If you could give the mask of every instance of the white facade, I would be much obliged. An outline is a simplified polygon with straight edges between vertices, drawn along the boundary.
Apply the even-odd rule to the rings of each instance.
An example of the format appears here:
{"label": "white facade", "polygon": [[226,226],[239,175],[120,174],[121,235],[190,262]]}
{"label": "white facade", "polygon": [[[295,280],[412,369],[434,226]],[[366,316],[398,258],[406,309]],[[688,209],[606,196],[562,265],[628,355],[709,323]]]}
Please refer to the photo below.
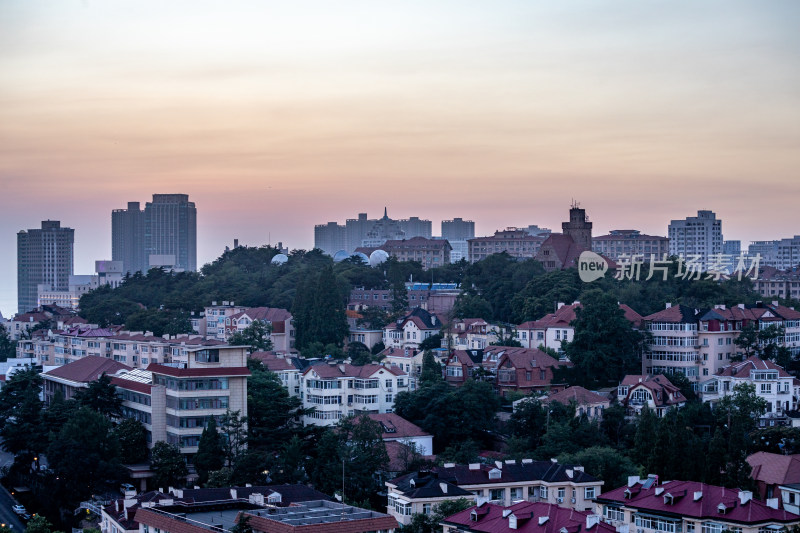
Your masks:
{"label": "white facade", "polygon": [[704,272],[712,262],[713,254],[721,254],[723,250],[723,238],[721,228],[721,222],[712,211],[701,210],[696,217],[688,217],[682,220],[672,220],[668,227],[669,249],[669,254],[683,258],[687,261],[696,256]]}

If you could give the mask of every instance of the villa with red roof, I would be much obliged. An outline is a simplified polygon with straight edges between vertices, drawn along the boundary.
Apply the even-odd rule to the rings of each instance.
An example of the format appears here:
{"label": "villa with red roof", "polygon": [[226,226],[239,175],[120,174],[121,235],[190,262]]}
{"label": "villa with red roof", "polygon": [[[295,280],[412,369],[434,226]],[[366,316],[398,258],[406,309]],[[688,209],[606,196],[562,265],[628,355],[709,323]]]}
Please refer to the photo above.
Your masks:
{"label": "villa with red roof", "polygon": [[610,407],[610,401],[608,397],[586,389],[580,386],[572,386],[557,392],[553,393],[541,399],[542,405],[548,405],[554,402],[560,403],[565,406],[574,405],[576,411],[574,416],[578,417],[585,415],[591,419],[601,419],[604,411]]}
{"label": "villa with red roof", "polygon": [[750,455],[746,459],[752,470],[750,476],[757,483],[759,496],[763,499],[779,498],[786,502],[781,486],[800,484],[800,454],[786,455],[770,453],[762,451]]}
{"label": "villa with red roof", "polygon": [[800,524],[800,516],[779,509],[778,500],[773,499],[766,503],[753,499],[752,492],[726,488],[692,481],[669,481],[659,484],[657,478],[650,477],[642,481],[634,475],[627,485],[599,495],[596,499],[597,512],[603,516],[603,520],[621,531],[626,528],[644,533],[721,533],[725,531],[740,533],[767,533]]}
{"label": "villa with red roof", "polygon": [[228,339],[233,333],[240,332],[251,325],[254,321],[259,321],[270,326],[271,330],[269,337],[273,344],[273,350],[279,352],[287,352],[294,348],[295,331],[293,326],[291,313],[285,309],[264,307],[256,307],[254,308],[247,308],[224,318],[224,340]]}
{"label": "villa with red roof", "polygon": [[421,342],[430,337],[439,333],[442,324],[435,314],[429,312],[421,307],[417,307],[404,317],[387,325],[384,329],[383,340],[385,347],[389,348],[418,349]]}
{"label": "villa with red roof", "polygon": [[[460,350],[480,350],[493,343],[497,342],[501,333],[501,329],[496,325],[490,324],[483,319],[479,318],[466,318],[462,319],[455,319],[445,333],[450,336],[450,345],[453,349]],[[446,346],[446,339],[443,339],[443,346]]]}
{"label": "villa with red roof", "polygon": [[302,417],[304,424],[325,426],[334,425],[342,418],[363,413],[376,414],[391,413],[394,408],[394,400],[397,393],[409,390],[409,376],[397,366],[374,363],[369,365],[357,366],[345,363],[311,365],[302,372],[301,387],[304,409],[312,410]]}
{"label": "villa with red roof", "polygon": [[670,408],[679,408],[685,406],[686,400],[678,387],[671,383],[669,379],[663,375],[648,376],[644,375],[626,375],[618,387],[617,393],[620,403],[626,407],[629,414],[640,414],[642,409],[646,406],[659,417],[663,417]]}
{"label": "villa with red roof", "polygon": [[[576,319],[576,309],[581,307],[581,303],[577,301],[569,305],[559,302],[556,311],[545,316],[538,320],[525,322],[516,327],[516,338],[524,347],[533,348],[539,348],[543,347],[551,348],[562,354],[562,343],[571,341],[574,335],[574,329],[571,324]],[[643,317],[627,305],[620,303],[619,307],[623,312],[625,317],[635,329],[642,326]]]}
{"label": "villa with red roof", "polygon": [[584,512],[567,509],[552,504],[533,502],[519,502],[509,507],[488,503],[475,506],[445,518],[442,524],[444,533],[468,532],[473,533],[511,533],[511,530],[526,533],[615,533],[614,527],[602,522],[598,516],[590,512]]}
{"label": "villa with red roof", "polygon": [[502,397],[513,391],[526,394],[536,391],[546,391],[557,392],[565,387],[566,383],[555,383],[553,370],[559,367],[572,365],[570,363],[557,360],[538,349],[512,347],[492,346],[484,350],[484,361],[497,359],[495,371],[496,377],[495,385]]}

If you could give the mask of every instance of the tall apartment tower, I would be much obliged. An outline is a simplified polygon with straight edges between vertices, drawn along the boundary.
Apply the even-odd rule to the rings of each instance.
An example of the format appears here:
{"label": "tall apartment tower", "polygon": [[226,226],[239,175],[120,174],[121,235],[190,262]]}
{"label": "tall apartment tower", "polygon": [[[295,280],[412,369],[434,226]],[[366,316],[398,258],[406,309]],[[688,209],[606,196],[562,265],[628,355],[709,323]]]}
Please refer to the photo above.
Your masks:
{"label": "tall apartment tower", "polygon": [[149,266],[145,255],[144,236],[144,212],[140,209],[140,202],[128,202],[128,209],[116,209],[112,211],[112,260],[123,262],[123,272],[132,274],[140,271],[146,273]]}
{"label": "tall apartment tower", "polygon": [[707,270],[713,255],[723,253],[723,238],[721,228],[721,220],[717,219],[714,212],[707,210],[699,210],[697,217],[688,217],[682,220],[672,220],[668,226],[669,249],[670,255],[682,257],[686,260],[692,259],[696,256],[702,266],[703,270]]}
{"label": "tall apartment tower", "polygon": [[315,225],[314,231],[315,243],[315,248],[320,249],[327,254],[333,256],[337,251],[346,249],[346,227],[335,222],[329,222],[325,224]]}
{"label": "tall apartment tower", "polygon": [[47,285],[53,290],[64,291],[69,290],[69,278],[73,274],[74,262],[74,230],[66,227],[62,228],[59,221],[47,221],[41,222],[41,229],[22,230],[17,235],[17,256],[18,312],[23,313],[38,307],[38,289],[40,284]]}
{"label": "tall apartment tower", "polygon": [[562,223],[562,233],[571,237],[576,244],[587,250],[592,250],[592,224],[585,215],[585,210],[579,207],[577,203],[573,203],[570,212],[570,221]]}
{"label": "tall apartment tower", "polygon": [[175,269],[196,270],[196,208],[194,202],[190,202],[187,194],[153,194],[153,202],[147,202],[144,211],[144,251],[145,259],[149,262],[152,256],[174,256],[174,265]]}
{"label": "tall apartment tower", "polygon": [[455,218],[452,220],[443,220],[441,223],[441,237],[451,242],[456,241],[465,241],[475,237],[475,225],[474,221],[466,221],[461,218]]}

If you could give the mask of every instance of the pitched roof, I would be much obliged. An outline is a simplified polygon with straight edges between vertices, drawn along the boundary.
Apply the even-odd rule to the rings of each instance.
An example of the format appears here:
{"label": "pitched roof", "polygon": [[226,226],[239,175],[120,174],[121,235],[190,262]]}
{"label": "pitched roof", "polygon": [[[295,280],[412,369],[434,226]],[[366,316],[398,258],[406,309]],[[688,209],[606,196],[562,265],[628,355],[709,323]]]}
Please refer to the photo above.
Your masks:
{"label": "pitched roof", "polygon": [[[595,500],[602,502],[619,502],[627,507],[682,516],[692,519],[707,519],[746,524],[758,524],[768,522],[792,523],[800,521],[800,517],[784,510],[772,509],[762,502],[752,499],[741,505],[739,497],[741,491],[692,481],[667,481],[660,485],[627,487],[623,486],[599,495]],[[666,495],[673,495],[672,503],[667,502]],[[724,515],[719,509],[720,504],[724,504]],[[700,498],[695,497],[695,493],[700,493]],[[684,496],[674,497],[679,494]]]}
{"label": "pitched roof", "polygon": [[473,367],[482,363],[483,359],[483,350],[479,350],[454,350],[450,357],[447,359],[447,364],[458,362],[469,367]]}
{"label": "pitched roof", "polygon": [[415,472],[400,477],[390,481],[395,486],[397,491],[409,498],[430,498],[449,497],[453,498],[464,497],[471,497],[472,493],[448,481],[439,478],[438,474],[434,472]]}
{"label": "pitched roof", "polygon": [[[568,305],[563,305],[553,313],[549,313],[540,319],[535,321],[528,321],[517,326],[517,330],[544,329],[556,327],[569,327],[571,323],[576,317],[576,309],[582,307],[579,301]],[[641,325],[643,318],[640,314],[625,304],[619,304],[619,308],[623,311],[625,318],[638,328]]]}
{"label": "pitched roof", "polygon": [[295,357],[280,355],[273,351],[267,352],[262,351],[258,352],[254,352],[249,355],[250,358],[260,361],[264,367],[273,372],[292,370],[301,370],[309,365],[302,363],[305,361]]}
{"label": "pitched roof", "polygon": [[680,304],[678,305],[673,305],[665,309],[644,317],[644,319],[651,322],[672,323],[696,323],[698,320],[698,314],[696,309]]}
{"label": "pitched roof", "polygon": [[788,455],[775,454],[761,451],[747,457],[747,461],[752,468],[751,477],[757,481],[761,481],[769,485],[783,485],[787,484],[800,483],[800,454]]}
{"label": "pitched roof", "polygon": [[512,530],[522,533],[557,533],[564,531],[571,533],[583,532],[590,533],[615,533],[615,527],[598,520],[589,528],[587,518],[592,514],[541,502],[520,502],[508,507],[487,503],[470,508],[445,518],[444,523],[456,526],[458,530],[486,533],[512,533],[510,524],[513,516],[517,526]]}
{"label": "pitched roof", "polygon": [[376,363],[360,366],[352,365],[348,363],[340,363],[338,364],[327,364],[313,365],[304,370],[302,375],[306,375],[313,370],[320,377],[324,379],[347,377],[360,378],[369,378],[381,371],[386,371],[396,376],[405,376],[406,373],[394,365],[383,366]]}
{"label": "pitched roof", "polygon": [[379,414],[376,413],[367,415],[369,418],[381,424],[383,428],[382,439],[393,439],[424,436],[431,436],[431,434],[426,432],[419,427],[405,419],[394,413],[383,413]]}
{"label": "pitched roof", "polygon": [[539,368],[558,367],[567,365],[567,363],[558,360],[537,348],[530,348],[499,346],[492,345],[485,348],[483,352],[484,361],[489,354],[497,354],[498,358],[498,367],[502,358],[506,357],[510,360],[513,367],[518,368]]}
{"label": "pitched roof", "polygon": [[567,405],[573,401],[578,405],[585,405],[601,403],[610,403],[609,398],[586,389],[580,386],[572,386],[550,395],[542,400],[542,403],[558,402]]}
{"label": "pitched roof", "polygon": [[654,404],[657,406],[664,406],[677,405],[685,402],[686,398],[680,393],[680,389],[676,386],[662,373],[657,375],[626,375],[622,380],[621,385],[629,387],[628,397],[630,397],[634,390],[640,386],[644,387],[650,390],[652,394]]}
{"label": "pitched roof", "polygon": [[540,250],[537,254],[538,259],[544,258],[541,251],[548,247],[553,250],[557,258],[564,268],[568,268],[575,265],[576,260],[585,249],[574,242],[573,238],[569,235],[558,233],[551,233],[541,245]]}
{"label": "pitched roof", "polygon": [[231,315],[230,319],[232,323],[245,315],[252,320],[258,320],[266,322],[275,322],[284,321],[290,319],[292,316],[288,310],[280,308],[260,307],[256,307],[252,308],[248,308],[241,312]]}
{"label": "pitched roof", "polygon": [[131,367],[108,358],[95,356],[87,356],[48,371],[43,374],[46,377],[51,376],[75,382],[88,383],[96,380],[101,377],[104,373],[110,376],[122,370],[131,370]]}
{"label": "pitched roof", "polygon": [[[584,483],[599,482],[598,478],[586,473],[572,465],[549,461],[532,461],[524,460],[520,463],[498,462],[494,464],[466,465],[440,466],[434,467],[431,471],[436,473],[439,478],[463,487],[469,485],[516,482],[523,482],[539,480],[550,482],[565,482]],[[499,470],[500,476],[495,478],[490,477],[489,473],[494,470]]]}
{"label": "pitched roof", "polygon": [[764,360],[756,356],[751,356],[743,361],[729,365],[717,371],[716,376],[728,376],[749,377],[751,370],[774,370],[778,372],[779,377],[786,378],[792,377],[784,368],[769,360]]}

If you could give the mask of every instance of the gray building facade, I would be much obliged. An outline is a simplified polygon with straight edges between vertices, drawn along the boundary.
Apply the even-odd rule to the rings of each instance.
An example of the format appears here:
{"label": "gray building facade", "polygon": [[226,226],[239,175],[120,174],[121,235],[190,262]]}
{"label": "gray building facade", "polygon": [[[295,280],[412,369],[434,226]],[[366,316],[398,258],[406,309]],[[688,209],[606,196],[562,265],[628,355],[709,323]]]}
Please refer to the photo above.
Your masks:
{"label": "gray building facade", "polygon": [[41,229],[21,230],[17,235],[17,260],[18,312],[23,313],[38,307],[38,289],[40,284],[47,285],[53,290],[64,291],[69,290],[69,280],[74,268],[74,229],[60,226],[60,221],[48,221],[41,222]]}
{"label": "gray building facade", "polygon": [[112,260],[123,262],[123,272],[133,274],[140,271],[146,273],[148,269],[148,263],[145,255],[144,236],[144,212],[140,209],[140,202],[128,202],[128,209],[116,209],[112,211]]}
{"label": "gray building facade", "polygon": [[175,256],[174,266],[178,269],[189,270],[197,270],[196,252],[197,248],[196,215],[196,207],[194,202],[190,202],[187,194],[153,194],[153,202],[147,202],[144,211],[144,251],[145,257],[171,255]]}

